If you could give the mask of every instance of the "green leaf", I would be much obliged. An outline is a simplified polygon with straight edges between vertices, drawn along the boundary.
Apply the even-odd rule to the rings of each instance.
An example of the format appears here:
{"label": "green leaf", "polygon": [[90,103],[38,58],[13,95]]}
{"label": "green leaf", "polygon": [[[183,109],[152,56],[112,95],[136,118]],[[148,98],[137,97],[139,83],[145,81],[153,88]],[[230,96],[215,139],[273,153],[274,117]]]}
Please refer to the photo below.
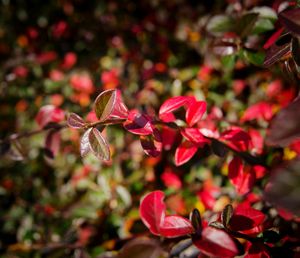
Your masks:
{"label": "green leaf", "polygon": [[110,150],[108,145],[106,141],[103,137],[98,129],[94,128],[90,131],[90,132],[88,136],[90,148],[94,155],[100,159],[106,161],[108,161],[110,158]]}
{"label": "green leaf", "polygon": [[221,217],[222,222],[224,227],[227,228],[228,225],[233,214],[233,208],[231,204],[227,204],[229,205],[226,205],[222,212]]}
{"label": "green leaf", "polygon": [[270,31],[274,29],[274,25],[273,24],[269,19],[263,18],[259,18],[256,22],[252,30],[252,34],[259,34],[264,33],[268,31]]}
{"label": "green leaf", "polygon": [[95,111],[96,115],[99,120],[99,121],[103,121],[107,119],[110,115],[112,112],[115,105],[116,99],[117,93],[116,95],[116,90],[107,90],[98,95],[98,96],[95,101],[94,106]]}
{"label": "green leaf", "polygon": [[240,38],[243,38],[249,35],[251,32],[258,18],[258,14],[256,13],[248,13],[241,17],[241,18],[236,24],[235,30],[238,36],[239,34]]}
{"label": "green leaf", "polygon": [[265,56],[266,55],[262,52],[254,52],[246,50],[243,50],[242,53],[244,58],[250,63],[257,66],[262,66],[264,62]]}
{"label": "green leaf", "polygon": [[208,32],[213,33],[219,33],[231,31],[233,27],[233,21],[231,17],[224,15],[214,15],[209,21],[206,28]]}

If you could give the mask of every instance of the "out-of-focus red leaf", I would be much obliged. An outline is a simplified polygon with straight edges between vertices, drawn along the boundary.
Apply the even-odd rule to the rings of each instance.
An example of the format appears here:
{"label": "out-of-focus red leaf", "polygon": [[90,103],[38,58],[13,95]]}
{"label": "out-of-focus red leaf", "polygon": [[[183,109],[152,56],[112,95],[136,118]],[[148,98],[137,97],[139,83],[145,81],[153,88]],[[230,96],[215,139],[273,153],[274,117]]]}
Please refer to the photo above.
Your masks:
{"label": "out-of-focus red leaf", "polygon": [[204,136],[200,131],[200,129],[196,128],[184,128],[181,132],[182,136],[184,136],[187,140],[192,142],[196,144],[197,144],[197,146],[201,147],[207,143],[211,142],[206,138]]}
{"label": "out-of-focus red leaf", "polygon": [[247,108],[242,117],[241,118],[241,122],[244,122],[256,119],[262,119],[268,121],[272,118],[273,114],[273,108],[271,104],[266,102],[262,102],[264,101],[257,103]]}
{"label": "out-of-focus red leaf", "polygon": [[182,185],[182,183],[178,175],[169,168],[168,168],[162,173],[161,178],[165,186],[176,189],[181,189]]}
{"label": "out-of-focus red leaf", "polygon": [[149,193],[141,199],[139,211],[140,211],[140,216],[143,222],[149,229],[152,234],[156,235],[160,235],[160,228],[165,218],[165,213],[166,207],[163,201],[165,194],[161,191],[155,191]]}
{"label": "out-of-focus red leaf", "polygon": [[255,175],[255,178],[258,179],[259,179],[265,176],[267,173],[268,172],[266,168],[262,166],[258,165],[254,165],[256,166],[252,166],[251,169]]}
{"label": "out-of-focus red leaf", "polygon": [[78,129],[83,128],[86,124],[84,120],[78,115],[74,113],[72,113],[68,116],[67,121],[68,126],[73,128]]}
{"label": "out-of-focus red leaf", "polygon": [[52,105],[47,105],[42,107],[41,107],[38,113],[35,118],[35,120],[40,127],[41,128],[45,127],[48,123],[52,122],[57,123],[63,121],[65,117],[65,114],[63,110],[59,108]]}
{"label": "out-of-focus red leaf", "polygon": [[262,154],[264,146],[264,140],[259,131],[256,130],[251,128],[252,129],[249,129],[248,133],[251,139],[251,147],[252,151],[253,151],[258,154]]}
{"label": "out-of-focus red leaf", "polygon": [[235,231],[244,231],[252,229],[258,226],[262,225],[266,217],[262,212],[253,208],[247,203],[242,203],[235,209],[230,221],[230,228]]}
{"label": "out-of-focus red leaf", "polygon": [[89,74],[85,73],[78,73],[71,75],[70,80],[71,87],[75,90],[83,93],[90,94],[94,92],[95,88],[92,80]]}
{"label": "out-of-focus red leaf", "polygon": [[174,114],[173,116],[172,112],[187,104],[191,101],[191,97],[183,96],[176,96],[178,97],[173,97],[165,101],[161,106],[159,112],[159,117],[162,121],[167,122],[173,122],[175,119]]}
{"label": "out-of-focus red leaf", "polygon": [[271,122],[270,130],[267,136],[266,140],[267,144],[272,145],[278,145],[283,147],[288,145],[295,140],[300,138],[300,111],[299,113],[300,107],[300,97],[296,97],[298,98],[288,106],[280,110]]}
{"label": "out-of-focus red leaf", "polygon": [[193,239],[193,242],[196,247],[203,253],[208,256],[213,257],[217,257],[228,258],[233,257],[239,254],[239,251],[234,241],[227,233],[222,230],[216,229],[212,227],[207,227],[203,229],[202,233],[202,237],[198,239]]}
{"label": "out-of-focus red leaf", "polygon": [[88,136],[88,137],[90,148],[90,149],[96,157],[97,157],[102,160],[107,161],[110,159],[110,150],[108,144],[101,134],[98,129],[94,128],[93,127]]}
{"label": "out-of-focus red leaf", "polygon": [[166,237],[171,238],[177,237],[193,233],[194,229],[190,221],[187,219],[183,217],[175,215],[170,215],[172,216],[166,216],[160,228],[160,231],[161,235]]}
{"label": "out-of-focus red leaf", "polygon": [[255,179],[255,174],[251,171],[248,172],[244,171],[244,167],[240,158],[236,156],[230,162],[228,166],[228,176],[231,182],[235,187],[237,192],[242,195],[247,193],[251,190],[253,185],[254,185]]}
{"label": "out-of-focus red leaf", "polygon": [[166,150],[170,150],[172,147],[174,143],[178,137],[179,136],[181,137],[177,130],[174,129],[167,126],[163,126],[161,134],[162,134],[162,138],[163,148]]}
{"label": "out-of-focus red leaf", "polygon": [[141,135],[140,137],[140,141],[144,151],[147,155],[154,157],[156,157],[161,153],[162,147],[162,141],[160,133],[158,130],[154,130],[152,135]]}
{"label": "out-of-focus red leaf", "polygon": [[58,131],[50,131],[49,133],[48,131],[45,141],[45,148],[51,152],[54,158],[55,155],[56,156],[59,151],[61,140],[61,133]]}
{"label": "out-of-focus red leaf", "polygon": [[125,121],[123,125],[125,129],[134,134],[141,135],[149,135],[153,133],[153,127],[151,121],[151,120],[147,115],[141,114],[137,111],[135,110],[131,110],[128,115],[127,120]]}
{"label": "out-of-focus red leaf", "polygon": [[279,28],[276,32],[271,35],[271,36],[266,42],[263,46],[264,49],[267,49],[271,47],[277,40],[280,36],[284,30],[284,28]]}
{"label": "out-of-focus red leaf", "polygon": [[186,114],[186,121],[190,127],[194,126],[202,117],[206,110],[206,106],[207,106],[205,101],[192,101],[194,102],[190,103],[187,109]]}
{"label": "out-of-focus red leaf", "polygon": [[175,162],[176,166],[178,166],[182,165],[190,160],[194,155],[197,151],[198,147],[193,143],[189,141],[183,141],[177,148],[175,154]]}
{"label": "out-of-focus red leaf", "polygon": [[285,10],[281,12],[280,12],[278,16],[280,21],[285,27],[285,28],[294,33],[298,35],[300,35],[300,8],[297,8],[293,9]]}
{"label": "out-of-focus red leaf", "polygon": [[96,115],[100,122],[101,121],[105,121],[111,114],[114,108],[116,102],[117,94],[116,90],[108,90],[104,91],[98,95],[94,103],[94,108]]}
{"label": "out-of-focus red leaf", "polygon": [[234,128],[223,132],[220,137],[220,140],[226,141],[227,145],[238,151],[247,151],[249,147],[251,140],[251,139],[248,133],[239,128]]}

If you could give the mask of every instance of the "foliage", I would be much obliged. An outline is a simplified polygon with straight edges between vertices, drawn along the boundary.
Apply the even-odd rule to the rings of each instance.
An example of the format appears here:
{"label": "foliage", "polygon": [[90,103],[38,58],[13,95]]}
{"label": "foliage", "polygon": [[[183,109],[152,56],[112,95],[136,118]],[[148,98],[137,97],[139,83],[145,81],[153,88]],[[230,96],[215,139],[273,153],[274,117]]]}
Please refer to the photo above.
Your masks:
{"label": "foliage", "polygon": [[300,208],[299,177],[300,165],[299,86],[299,65],[300,7],[298,1],[183,1],[82,1],[18,1],[14,3],[4,0],[0,3],[0,79],[0,127],[0,169],[0,252],[5,257],[80,257],[115,258],[210,257],[298,257],[300,250]]}

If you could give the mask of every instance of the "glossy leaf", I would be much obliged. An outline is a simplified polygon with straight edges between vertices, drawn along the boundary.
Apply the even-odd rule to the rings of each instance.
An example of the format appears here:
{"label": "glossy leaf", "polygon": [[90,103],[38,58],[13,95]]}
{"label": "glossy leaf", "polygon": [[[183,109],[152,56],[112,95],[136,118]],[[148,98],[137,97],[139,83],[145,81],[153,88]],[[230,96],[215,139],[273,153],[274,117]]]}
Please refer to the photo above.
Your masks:
{"label": "glossy leaf", "polygon": [[149,135],[153,133],[153,129],[151,121],[151,119],[147,116],[139,113],[135,110],[131,110],[133,111],[130,111],[126,121],[123,123],[125,129],[134,134],[141,135]]}
{"label": "glossy leaf", "polygon": [[296,8],[294,9],[286,10],[280,13],[279,14],[279,19],[284,26],[290,31],[298,35],[300,35],[300,8]]}
{"label": "glossy leaf", "polygon": [[176,96],[178,97],[173,97],[165,101],[161,106],[159,112],[159,117],[162,121],[167,122],[173,122],[175,119],[173,114],[171,113],[190,102],[191,97],[181,96]]}
{"label": "glossy leaf", "polygon": [[194,238],[193,241],[194,245],[204,254],[211,257],[218,257],[227,258],[234,257],[239,254],[239,251],[237,246],[233,239],[225,232],[222,230],[216,229],[212,227],[205,227],[202,233],[202,238]]}
{"label": "glossy leaf", "polygon": [[233,208],[231,204],[227,204],[229,205],[226,205],[222,212],[221,216],[222,222],[225,228],[227,227],[230,221],[233,214]]}
{"label": "glossy leaf", "polygon": [[68,126],[76,129],[84,128],[84,127],[86,124],[84,120],[78,115],[74,113],[72,113],[68,116],[67,121]]}
{"label": "glossy leaf", "polygon": [[235,209],[230,221],[230,228],[235,231],[243,231],[247,230],[252,229],[255,227],[262,225],[266,217],[262,212],[251,207],[249,204],[245,203],[246,204],[242,204],[238,205],[236,209]]}
{"label": "glossy leaf", "polygon": [[156,235],[160,235],[160,228],[165,218],[165,213],[166,207],[163,201],[165,194],[161,191],[155,191],[149,193],[141,199],[139,211],[140,211],[140,216],[143,222],[149,229],[152,234]]}
{"label": "glossy leaf", "polygon": [[191,222],[195,230],[195,234],[198,236],[201,236],[202,230],[202,222],[200,213],[198,209],[194,209],[191,214],[190,217]]}
{"label": "glossy leaf", "polygon": [[209,140],[206,138],[204,136],[200,131],[198,128],[184,128],[181,132],[182,136],[184,136],[187,140],[192,142],[202,147],[204,144],[209,143]]}
{"label": "glossy leaf", "polygon": [[270,129],[266,139],[266,144],[272,145],[287,146],[295,140],[300,138],[300,111],[299,113],[300,107],[300,98],[295,99],[290,105],[284,108],[279,111],[271,122]]}
{"label": "glossy leaf", "polygon": [[269,48],[276,42],[283,32],[284,30],[284,28],[281,28],[279,29],[273,34],[272,35],[266,42],[263,47],[264,49],[268,49]]}
{"label": "glossy leaf", "polygon": [[206,102],[204,101],[194,101],[196,102],[192,102],[188,107],[186,111],[186,121],[190,127],[194,126],[202,117],[206,110]]}
{"label": "glossy leaf", "polygon": [[166,216],[163,222],[160,227],[160,231],[161,235],[166,237],[171,238],[182,236],[189,234],[191,234],[194,232],[194,228],[189,220],[180,216],[174,215],[170,215],[172,216]]}
{"label": "glossy leaf", "polygon": [[175,162],[176,166],[178,166],[182,165],[187,162],[194,156],[197,151],[198,147],[193,143],[188,141],[184,141],[176,148],[175,157]]}
{"label": "glossy leaf", "polygon": [[221,135],[220,140],[226,141],[226,144],[232,148],[238,151],[247,151],[250,145],[251,141],[251,139],[248,133],[239,128],[234,128],[224,131]]}
{"label": "glossy leaf", "polygon": [[81,157],[85,157],[90,151],[89,136],[90,131],[91,133],[92,128],[91,128],[87,130],[86,130],[81,139],[80,144],[80,151]]}
{"label": "glossy leaf", "polygon": [[290,55],[291,51],[291,46],[290,48],[291,40],[291,36],[287,34],[284,34],[280,36],[280,37],[276,42],[276,44],[274,44],[267,50],[265,58],[263,64],[266,67],[268,67],[285,58],[285,57]]}
{"label": "glossy leaf", "polygon": [[106,90],[99,94],[94,103],[94,108],[96,115],[99,120],[99,121],[103,121],[107,119],[111,114],[114,108],[116,101],[116,97],[117,95],[116,90]]}
{"label": "glossy leaf", "polygon": [[90,148],[94,155],[100,159],[106,161],[108,161],[110,158],[110,151],[109,146],[105,139],[103,137],[98,129],[94,128],[93,127],[88,136],[88,137]]}
{"label": "glossy leaf", "polygon": [[109,117],[109,118],[116,119],[127,119],[129,112],[127,107],[123,101],[122,98],[120,90],[116,90],[116,99],[115,104],[111,113]]}

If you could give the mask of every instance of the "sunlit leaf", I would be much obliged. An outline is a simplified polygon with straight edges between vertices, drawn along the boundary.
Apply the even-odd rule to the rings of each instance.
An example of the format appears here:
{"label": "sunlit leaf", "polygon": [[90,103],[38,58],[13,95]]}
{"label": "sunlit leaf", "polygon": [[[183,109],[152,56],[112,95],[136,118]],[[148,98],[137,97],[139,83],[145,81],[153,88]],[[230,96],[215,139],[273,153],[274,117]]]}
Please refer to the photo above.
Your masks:
{"label": "sunlit leaf", "polygon": [[193,143],[188,141],[184,141],[176,148],[175,157],[175,162],[176,166],[178,166],[182,165],[187,162],[194,156],[197,151],[198,147]]}
{"label": "sunlit leaf", "polygon": [[94,128],[93,127],[88,136],[88,137],[90,148],[94,155],[100,159],[106,161],[108,161],[110,158],[110,151],[109,146],[105,139],[103,137],[98,129]]}
{"label": "sunlit leaf", "polygon": [[117,93],[116,95],[116,90],[106,90],[99,94],[94,103],[94,108],[96,115],[99,120],[99,121],[103,121],[107,119],[111,114],[113,110],[115,105],[116,99]]}

